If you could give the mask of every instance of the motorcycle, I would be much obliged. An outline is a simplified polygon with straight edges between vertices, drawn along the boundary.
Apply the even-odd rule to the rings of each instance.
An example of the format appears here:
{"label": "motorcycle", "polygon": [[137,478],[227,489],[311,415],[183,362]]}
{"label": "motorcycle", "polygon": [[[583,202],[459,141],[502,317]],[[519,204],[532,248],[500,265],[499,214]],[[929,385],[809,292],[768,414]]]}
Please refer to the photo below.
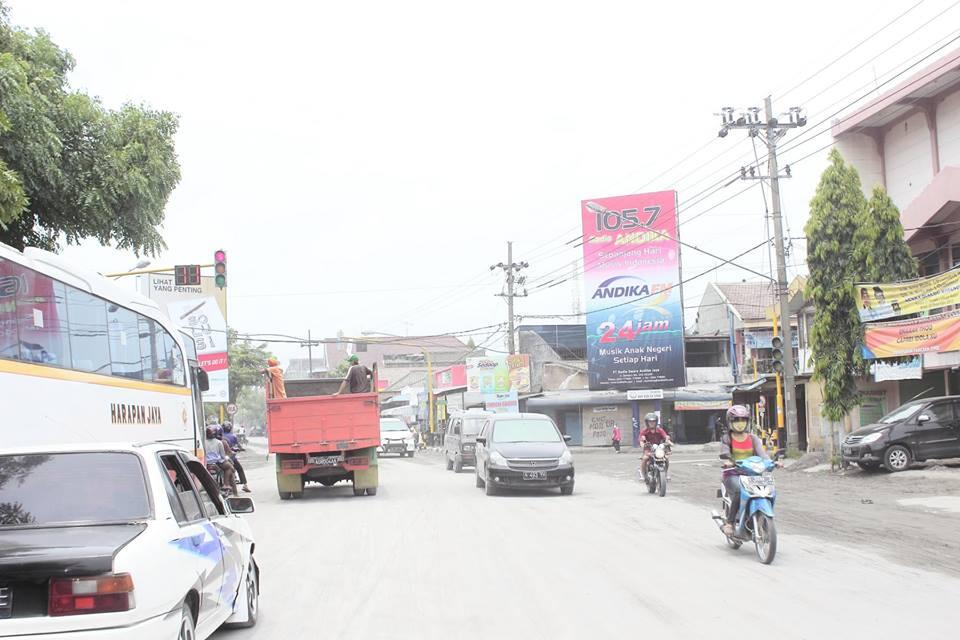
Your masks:
{"label": "motorcycle", "polygon": [[[712,518],[724,534],[728,546],[734,550],[739,549],[743,542],[753,541],[759,561],[765,565],[773,562],[777,549],[777,534],[774,519],[774,507],[776,492],[772,472],[777,466],[773,460],[767,460],[758,456],[753,456],[737,462],[732,467],[724,469],[723,478],[735,475],[739,478],[740,496],[740,503],[738,512],[734,518],[729,518],[732,501],[723,482],[716,495],[721,499],[722,513],[712,511]],[[726,522],[734,522],[734,533],[730,537],[722,530]]]}
{"label": "motorcycle", "polygon": [[666,493],[667,475],[666,471],[667,461],[667,452],[665,443],[660,443],[650,447],[651,456],[647,464],[646,476],[644,480],[649,493],[658,493],[660,497],[664,497]]}
{"label": "motorcycle", "polygon": [[221,497],[225,498],[233,495],[230,487],[226,485],[226,481],[224,473],[218,464],[209,462],[205,465],[207,470],[216,483],[220,491]]}

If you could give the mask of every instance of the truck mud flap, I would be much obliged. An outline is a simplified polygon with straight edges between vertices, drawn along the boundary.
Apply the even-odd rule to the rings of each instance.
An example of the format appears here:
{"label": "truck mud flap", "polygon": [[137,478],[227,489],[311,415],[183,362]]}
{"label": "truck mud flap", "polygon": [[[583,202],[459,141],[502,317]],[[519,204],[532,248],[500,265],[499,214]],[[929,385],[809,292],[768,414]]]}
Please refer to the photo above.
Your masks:
{"label": "truck mud flap", "polygon": [[353,471],[353,484],[355,489],[360,489],[377,488],[379,477],[377,465],[372,465],[366,469]]}

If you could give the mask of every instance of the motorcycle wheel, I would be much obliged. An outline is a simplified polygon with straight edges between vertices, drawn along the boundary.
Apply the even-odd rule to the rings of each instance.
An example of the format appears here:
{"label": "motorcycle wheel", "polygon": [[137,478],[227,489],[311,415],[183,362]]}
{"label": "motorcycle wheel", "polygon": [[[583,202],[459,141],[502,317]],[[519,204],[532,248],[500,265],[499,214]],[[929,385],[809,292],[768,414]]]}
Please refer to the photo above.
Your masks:
{"label": "motorcycle wheel", "polygon": [[766,515],[758,511],[753,515],[753,536],[758,558],[762,564],[769,564],[773,562],[777,549],[777,536],[776,527],[773,519]]}
{"label": "motorcycle wheel", "polygon": [[658,490],[660,498],[666,496],[666,480],[664,476],[663,472],[658,469],[656,473]]}

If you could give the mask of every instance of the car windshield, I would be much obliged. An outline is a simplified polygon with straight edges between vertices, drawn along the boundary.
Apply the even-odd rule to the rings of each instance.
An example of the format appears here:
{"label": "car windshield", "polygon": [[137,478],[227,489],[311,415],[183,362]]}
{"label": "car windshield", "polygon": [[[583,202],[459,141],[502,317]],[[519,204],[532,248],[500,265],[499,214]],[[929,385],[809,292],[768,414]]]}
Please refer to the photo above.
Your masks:
{"label": "car windshield", "polygon": [[900,407],[882,418],[878,421],[883,424],[891,424],[899,422],[908,418],[920,409],[925,403],[923,402],[918,402],[914,403],[909,403]]}
{"label": "car windshield", "polygon": [[538,419],[517,419],[513,420],[507,420],[495,423],[493,434],[493,443],[540,442],[560,442],[561,438],[557,430],[551,421]]}
{"label": "car windshield", "polygon": [[407,431],[409,430],[402,420],[391,419],[389,420],[381,420],[380,424],[381,432],[396,431]]}
{"label": "car windshield", "polygon": [[471,418],[464,418],[462,431],[464,435],[477,435],[482,427],[487,417],[473,417]]}
{"label": "car windshield", "polygon": [[143,470],[138,456],[131,453],[113,452],[92,452],[33,455],[0,455],[0,527],[23,526],[39,527],[78,523],[129,522],[148,518],[151,512]]}

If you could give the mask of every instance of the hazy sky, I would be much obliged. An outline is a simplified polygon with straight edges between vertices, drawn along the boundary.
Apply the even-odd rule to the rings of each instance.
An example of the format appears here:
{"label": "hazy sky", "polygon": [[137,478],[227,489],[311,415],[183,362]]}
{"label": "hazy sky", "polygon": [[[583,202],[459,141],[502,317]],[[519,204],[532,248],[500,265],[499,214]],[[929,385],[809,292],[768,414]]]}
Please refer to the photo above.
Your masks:
{"label": "hazy sky", "polygon": [[[500,277],[487,267],[506,258],[506,240],[514,240],[516,260],[528,260],[531,284],[573,271],[581,250],[564,244],[579,235],[580,199],[673,188],[679,191],[682,240],[730,258],[765,239],[764,204],[759,187],[714,207],[747,186],[739,181],[703,200],[696,195],[752,158],[752,146],[743,131],[718,140],[719,108],[757,106],[771,93],[778,112],[795,105],[808,107],[810,126],[786,138],[782,163],[804,156],[829,143],[828,124],[812,126],[855,101],[896,73],[957,34],[960,12],[954,0],[927,0],[838,62],[830,63],[918,2],[812,1],[797,3],[651,2],[292,2],[9,0],[14,23],[46,30],[79,61],[71,82],[113,106],[132,100],[179,113],[178,151],[184,176],[168,205],[164,233],[169,249],[154,265],[209,261],[215,248],[229,254],[230,323],[241,331],[325,335],[372,330],[409,334],[454,331],[505,321]],[[825,159],[825,150],[797,165],[783,187],[784,209],[792,236],[801,236],[809,202]],[[519,315],[570,313],[580,293],[575,279],[517,302]],[[131,268],[137,258],[92,243],[66,249],[65,256],[101,272]],[[696,306],[707,282],[755,277],[732,266],[684,285],[685,305]],[[719,261],[684,248],[684,278],[708,270]],[[755,251],[738,262],[768,272],[766,251]],[[791,261],[803,270],[803,242],[799,242]],[[280,356],[297,355],[298,347],[276,346]],[[666,170],[702,146],[703,150],[671,170]],[[502,336],[494,336],[489,345],[502,349]],[[952,43],[927,62],[956,48]]]}

